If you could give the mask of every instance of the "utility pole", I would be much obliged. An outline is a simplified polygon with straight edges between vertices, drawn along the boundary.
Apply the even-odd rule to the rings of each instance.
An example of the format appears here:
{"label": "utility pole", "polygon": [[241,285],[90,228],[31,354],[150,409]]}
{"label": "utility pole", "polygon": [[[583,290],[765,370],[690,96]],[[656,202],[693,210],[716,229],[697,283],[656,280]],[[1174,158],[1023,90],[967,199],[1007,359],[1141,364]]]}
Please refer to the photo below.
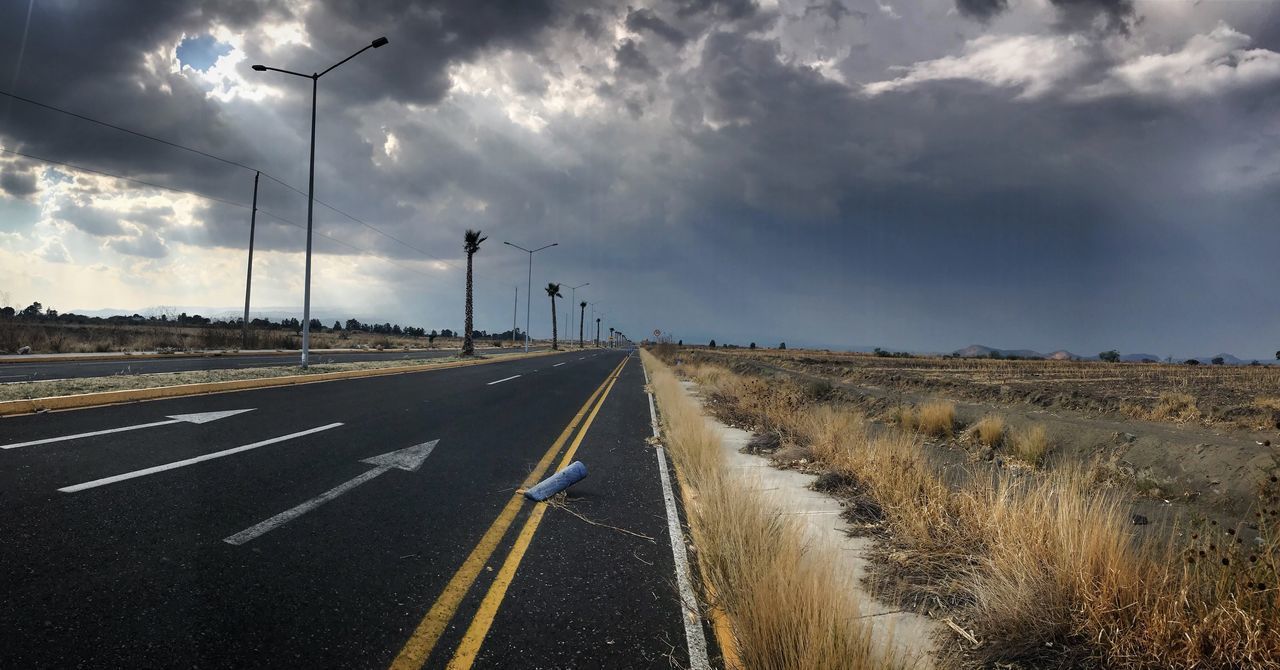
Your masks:
{"label": "utility pole", "polygon": [[513,313],[512,344],[513,348],[516,343],[516,324],[518,305],[518,285],[514,287],[515,289],[515,296],[513,302]]}
{"label": "utility pole", "polygon": [[256,219],[258,191],[260,175],[260,171],[255,171],[254,187],[251,214],[251,225],[248,254],[246,288],[244,314],[242,325],[242,342],[241,349],[246,349],[248,345],[248,331],[250,311],[251,282],[252,276],[254,242],[256,226]]}

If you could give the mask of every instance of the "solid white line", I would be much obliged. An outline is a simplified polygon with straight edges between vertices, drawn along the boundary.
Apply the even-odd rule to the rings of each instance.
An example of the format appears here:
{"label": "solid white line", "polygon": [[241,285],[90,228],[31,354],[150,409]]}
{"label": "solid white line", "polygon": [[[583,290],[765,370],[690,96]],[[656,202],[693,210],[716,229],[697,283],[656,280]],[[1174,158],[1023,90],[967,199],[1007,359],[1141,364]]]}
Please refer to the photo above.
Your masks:
{"label": "solid white line", "polygon": [[[683,534],[668,471],[664,448],[659,444],[656,449],[670,541],[672,548],[677,581],[682,603],[682,619],[685,631],[691,670],[710,670],[711,666],[708,657],[706,638],[701,623],[700,610],[691,585],[689,565]],[[659,437],[659,429],[652,392],[647,391],[652,430],[655,438]],[[646,371],[643,367],[646,384],[650,381]]]}
{"label": "solid white line", "polygon": [[234,545],[242,545],[302,515],[372,479],[390,470],[392,466],[383,466],[372,469],[297,506],[285,511],[231,536],[224,538],[224,542]]}
{"label": "solid white line", "polygon": [[0,449],[11,449],[70,440],[101,435],[135,430],[178,423],[178,419],[169,420],[137,425],[57,437],[5,445],[0,446]]}
{"label": "solid white line", "polygon": [[343,423],[332,423],[326,425],[246,445],[170,463],[61,488],[60,492],[71,493],[102,486],[126,480],[145,476],[235,454],[265,446],[339,427]]}
{"label": "solid white line", "polygon": [[521,377],[523,375],[513,375],[513,376],[498,380],[487,383],[487,385],[491,385],[498,384],[503,382],[508,381]]}
{"label": "solid white line", "polygon": [[25,378],[33,375],[30,374],[24,374],[20,375],[10,375],[0,376],[0,379]]}
{"label": "solid white line", "polygon": [[565,364],[563,361],[562,363],[558,363],[553,365],[552,367],[558,367]]}

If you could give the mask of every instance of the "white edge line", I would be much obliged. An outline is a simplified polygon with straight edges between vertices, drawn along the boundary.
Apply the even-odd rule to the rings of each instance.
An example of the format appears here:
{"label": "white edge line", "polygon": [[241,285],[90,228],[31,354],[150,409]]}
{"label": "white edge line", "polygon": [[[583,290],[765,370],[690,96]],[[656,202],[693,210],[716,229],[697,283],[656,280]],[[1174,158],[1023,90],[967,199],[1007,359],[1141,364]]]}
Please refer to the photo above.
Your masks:
{"label": "white edge line", "polygon": [[485,385],[493,385],[512,380],[523,376],[518,374],[502,379],[490,382]]}
{"label": "white edge line", "polygon": [[161,465],[57,489],[65,493],[72,493],[84,490],[187,466],[246,451],[342,426],[341,422],[326,425],[246,445]]}
{"label": "white edge line", "polygon": [[[691,670],[710,670],[706,638],[701,624],[700,609],[692,589],[688,559],[667,466],[664,447],[658,445],[656,451],[662,487],[670,541],[673,553],[677,581],[682,603],[682,620],[685,631]],[[660,437],[652,391],[646,390],[654,438]],[[647,371],[642,364],[646,383],[650,383]]]}

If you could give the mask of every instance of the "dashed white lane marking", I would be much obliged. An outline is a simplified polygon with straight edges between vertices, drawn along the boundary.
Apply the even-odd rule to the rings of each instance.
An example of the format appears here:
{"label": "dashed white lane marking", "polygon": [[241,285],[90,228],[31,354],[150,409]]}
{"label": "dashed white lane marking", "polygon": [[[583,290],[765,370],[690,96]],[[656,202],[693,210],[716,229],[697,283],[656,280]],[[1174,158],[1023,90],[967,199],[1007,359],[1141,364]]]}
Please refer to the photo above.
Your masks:
{"label": "dashed white lane marking", "polygon": [[71,493],[183,467],[239,453],[269,445],[335,428],[344,425],[338,422],[246,445],[170,463],[61,488],[57,489],[61,492]]}
{"label": "dashed white lane marking", "polygon": [[515,379],[520,377],[523,375],[514,375],[503,379],[497,380],[487,383],[487,385],[493,385],[501,383]]}
{"label": "dashed white lane marking", "polygon": [[[682,603],[682,620],[685,631],[691,670],[710,670],[706,639],[701,623],[700,610],[691,585],[688,557],[670,480],[664,448],[659,444],[656,449],[670,541],[672,548],[677,581]],[[654,438],[659,438],[659,427],[652,393],[646,389]],[[650,382],[646,371],[643,367],[646,385]]]}
{"label": "dashed white lane marking", "polygon": [[558,367],[565,364],[563,361],[562,363],[558,363],[553,365],[552,367]]}

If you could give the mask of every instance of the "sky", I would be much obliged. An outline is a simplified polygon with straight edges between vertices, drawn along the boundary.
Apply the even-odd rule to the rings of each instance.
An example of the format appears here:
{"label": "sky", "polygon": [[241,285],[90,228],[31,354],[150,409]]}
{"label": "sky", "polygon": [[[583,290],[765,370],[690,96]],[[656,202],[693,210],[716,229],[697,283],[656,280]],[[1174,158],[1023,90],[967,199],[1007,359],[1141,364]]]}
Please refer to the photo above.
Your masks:
{"label": "sky", "polygon": [[0,301],[20,307],[37,300],[59,310],[194,308],[230,315],[242,306],[254,170],[262,170],[252,283],[254,313],[301,315],[307,198],[307,182],[310,100],[308,80],[249,68],[256,63],[311,74],[385,35],[389,45],[369,50],[319,79],[315,213],[313,315],[456,329],[462,326],[466,228],[489,236],[475,259],[476,328],[509,329],[518,286],[518,322],[524,327],[528,255],[502,244],[559,245],[534,255],[531,325],[534,336],[550,335],[549,281],[576,286],[604,323],[639,339],[658,329],[682,340],[947,351],[971,344],[1089,354],[1108,349],[1178,356],[1231,352],[1243,358],[1270,358],[1280,345],[1280,4],[1266,0],[629,0],[625,2],[258,0],[100,2],[43,0],[0,3],[0,90],[216,155],[225,163],[0,95]]}

